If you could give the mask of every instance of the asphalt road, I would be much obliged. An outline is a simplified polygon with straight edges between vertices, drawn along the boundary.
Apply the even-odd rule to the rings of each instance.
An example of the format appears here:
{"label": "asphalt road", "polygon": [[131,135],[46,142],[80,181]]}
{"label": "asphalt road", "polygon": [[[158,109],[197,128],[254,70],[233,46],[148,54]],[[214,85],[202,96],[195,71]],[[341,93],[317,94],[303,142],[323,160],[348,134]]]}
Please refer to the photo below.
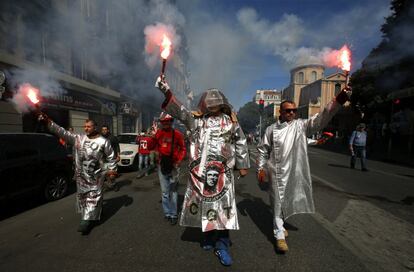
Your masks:
{"label": "asphalt road", "polygon": [[[289,253],[282,255],[275,253],[272,231],[272,219],[267,194],[257,186],[253,167],[247,177],[239,180],[236,185],[237,204],[241,230],[230,232],[233,243],[231,248],[234,264],[229,268],[221,266],[212,252],[203,251],[199,245],[200,231],[196,229],[171,226],[163,219],[160,197],[160,189],[156,173],[136,181],[134,172],[123,173],[119,181],[122,186],[119,192],[109,192],[105,195],[104,210],[101,224],[94,228],[88,236],[83,236],[76,232],[80,217],[75,212],[75,198],[73,194],[61,200],[36,207],[0,221],[0,271],[211,271],[404,271],[414,271],[414,211],[413,207],[414,193],[414,169],[368,161],[369,173],[347,168],[349,158],[344,155],[325,151],[310,147],[309,155],[311,163],[315,201],[317,213],[313,215],[295,215],[287,220]],[[182,200],[187,179],[185,175],[180,179],[179,204]],[[257,154],[252,147],[252,162]]]}

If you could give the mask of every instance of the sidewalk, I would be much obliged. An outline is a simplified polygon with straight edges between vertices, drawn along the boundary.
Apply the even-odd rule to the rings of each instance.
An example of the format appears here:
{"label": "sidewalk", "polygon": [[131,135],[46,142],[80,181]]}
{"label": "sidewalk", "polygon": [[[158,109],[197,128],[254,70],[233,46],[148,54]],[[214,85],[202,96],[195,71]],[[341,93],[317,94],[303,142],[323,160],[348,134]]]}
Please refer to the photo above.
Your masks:
{"label": "sidewalk", "polygon": [[[408,154],[408,152],[404,152],[395,150],[391,153],[389,159],[387,152],[387,147],[378,144],[374,146],[368,147],[366,151],[368,160],[376,161],[403,166],[410,167],[414,168],[414,154]],[[325,150],[343,154],[350,155],[348,145],[340,143],[336,143],[332,141],[328,141],[325,145],[315,147]]]}

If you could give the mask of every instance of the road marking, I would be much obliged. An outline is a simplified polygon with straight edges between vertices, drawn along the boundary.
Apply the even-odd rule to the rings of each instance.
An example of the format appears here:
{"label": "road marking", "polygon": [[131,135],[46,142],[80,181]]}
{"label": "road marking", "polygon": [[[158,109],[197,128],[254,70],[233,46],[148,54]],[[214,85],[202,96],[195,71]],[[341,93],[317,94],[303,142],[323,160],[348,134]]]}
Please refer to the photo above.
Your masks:
{"label": "road marking", "polygon": [[346,193],[346,190],[343,188],[336,185],[335,185],[327,180],[318,176],[314,174],[311,174],[312,179],[315,179],[324,184],[334,189],[334,190]]}

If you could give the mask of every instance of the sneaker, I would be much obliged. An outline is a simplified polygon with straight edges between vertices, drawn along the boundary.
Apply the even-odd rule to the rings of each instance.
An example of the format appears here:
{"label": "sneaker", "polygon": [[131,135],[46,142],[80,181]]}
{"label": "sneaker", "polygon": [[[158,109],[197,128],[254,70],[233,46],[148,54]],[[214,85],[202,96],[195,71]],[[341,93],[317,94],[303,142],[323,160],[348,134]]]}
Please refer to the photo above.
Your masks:
{"label": "sneaker", "polygon": [[285,239],[279,239],[281,240],[276,240],[276,247],[278,252],[284,253],[288,251],[288,246]]}
{"label": "sneaker", "polygon": [[171,219],[170,217],[170,224],[172,225],[176,225],[178,220],[176,217],[172,217]]}
{"label": "sneaker", "polygon": [[231,266],[233,262],[231,257],[228,251],[229,250],[223,249],[217,249],[214,251],[215,255],[219,258],[221,264],[225,266]]}

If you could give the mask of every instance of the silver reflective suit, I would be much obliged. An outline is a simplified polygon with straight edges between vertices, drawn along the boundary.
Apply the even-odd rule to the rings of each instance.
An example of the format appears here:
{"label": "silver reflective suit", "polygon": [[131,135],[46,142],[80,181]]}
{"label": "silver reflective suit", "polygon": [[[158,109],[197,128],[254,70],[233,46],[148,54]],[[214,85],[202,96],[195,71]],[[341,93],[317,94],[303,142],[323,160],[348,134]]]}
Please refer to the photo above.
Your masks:
{"label": "silver reflective suit", "polygon": [[[239,229],[235,199],[233,168],[240,169],[246,169],[250,167],[247,143],[243,131],[235,119],[231,117],[231,107],[222,93],[214,89],[208,91],[203,95],[199,104],[199,111],[193,113],[186,109],[174,96],[170,96],[163,104],[164,110],[182,122],[190,132],[190,144],[189,168],[190,174],[180,219],[180,226],[201,227],[203,232],[214,230]],[[216,116],[210,115],[206,112],[207,107],[220,105],[223,111]]]}
{"label": "silver reflective suit", "polygon": [[326,106],[322,112],[315,115],[309,119],[296,119],[290,122],[282,122],[278,121],[267,128],[265,133],[258,147],[259,155],[257,159],[258,168],[264,168],[270,180],[270,187],[269,192],[271,204],[274,212],[274,217],[287,218],[292,215],[300,213],[313,213],[315,209],[312,194],[312,190],[311,177],[307,151],[308,142],[307,137],[308,137],[325,127],[341,106],[337,102],[333,101]]}
{"label": "silver reflective suit", "polygon": [[49,130],[73,146],[73,150],[75,165],[75,175],[77,186],[77,211],[82,214],[82,220],[99,220],[102,208],[103,192],[103,184],[105,176],[108,170],[112,170],[116,171],[117,167],[116,162],[116,157],[109,141],[101,136],[90,140],[87,135],[71,133],[67,131],[53,122],[49,124]]}

